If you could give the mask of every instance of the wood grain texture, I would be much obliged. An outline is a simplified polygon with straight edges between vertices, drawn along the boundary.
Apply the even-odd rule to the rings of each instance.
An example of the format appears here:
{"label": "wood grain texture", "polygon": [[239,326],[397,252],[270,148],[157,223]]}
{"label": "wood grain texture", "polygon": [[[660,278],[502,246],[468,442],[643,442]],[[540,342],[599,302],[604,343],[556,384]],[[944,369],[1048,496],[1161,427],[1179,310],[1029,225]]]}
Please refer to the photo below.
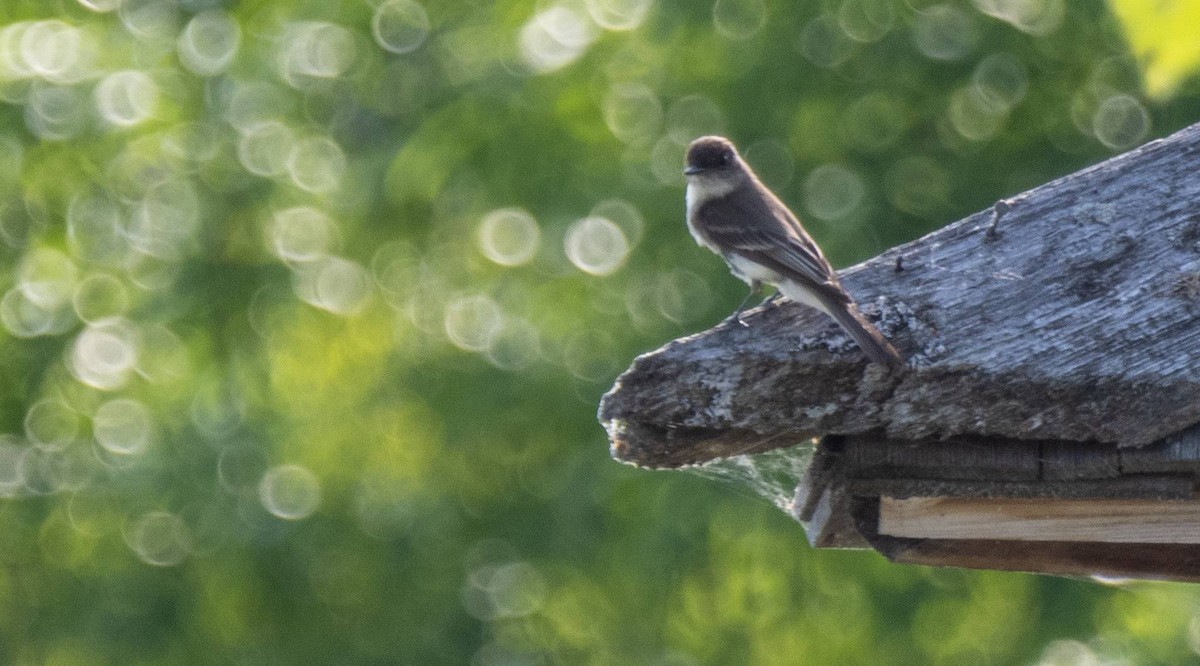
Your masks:
{"label": "wood grain texture", "polygon": [[984,539],[929,539],[898,537],[879,534],[877,530],[880,498],[853,498],[850,511],[858,527],[857,532],[878,552],[893,562],[937,566],[947,566],[1081,576],[1101,575],[1115,577],[1200,582],[1200,547],[1189,544],[1106,543],[1059,541],[1031,541]]}
{"label": "wood grain texture", "polygon": [[874,545],[876,550],[893,562],[931,566],[946,566],[1072,576],[1091,576],[1200,583],[1200,548],[1189,544],[1107,544],[1103,547],[1081,542],[1035,542],[980,540],[920,540],[879,537]]}
{"label": "wood grain texture", "polygon": [[[1179,506],[1176,501],[1196,500],[1195,488],[1200,477],[1200,452],[1182,443],[1194,440],[1200,428],[1194,427],[1165,440],[1133,450],[1110,445],[957,437],[946,440],[895,441],[864,435],[825,437],[817,448],[807,473],[795,492],[793,513],[804,525],[814,547],[847,547],[862,543],[863,536],[883,531],[877,524],[879,503],[914,498],[964,499],[973,512],[1002,511],[1015,504],[1033,511],[1036,517],[1065,521],[1060,504],[1044,500],[1073,500],[1098,512],[1111,500],[1136,500],[1152,522],[1160,504],[1167,515]],[[942,517],[931,513],[920,518],[933,523],[928,532],[892,531],[893,535],[964,539],[994,537],[992,523],[951,516],[941,525]],[[876,508],[870,520],[852,514],[864,501]],[[1078,509],[1079,523],[1067,527],[1077,529],[1090,519],[1085,509]],[[1063,540],[1056,527],[1044,538]],[[1082,528],[1085,535],[1094,531],[1094,524]],[[960,506],[952,503],[937,506]]]}
{"label": "wood grain texture", "polygon": [[836,449],[822,445],[818,449],[831,475],[858,480],[883,480],[912,483],[965,481],[964,490],[977,482],[1011,484],[1024,483],[1061,487],[1087,482],[1108,482],[1174,475],[1200,482],[1200,427],[1194,426],[1146,446],[1135,448],[1092,442],[1021,440],[956,436],[943,440],[895,441],[868,435],[838,436]]}
{"label": "wood grain texture", "polygon": [[901,478],[854,479],[846,483],[847,494],[860,497],[877,497],[884,496],[896,498],[925,497],[963,497],[988,499],[1035,498],[1065,499],[1069,498],[1086,500],[1124,498],[1151,500],[1177,500],[1194,498],[1194,478],[1186,475],[1155,475],[1142,474],[1114,479],[1075,481],[1012,481],[944,480]]}
{"label": "wood grain texture", "polygon": [[1012,198],[994,237],[986,232],[994,217],[990,208],[843,272],[840,279],[879,328],[909,359],[909,368],[892,374],[867,361],[827,317],[792,303],[762,306],[743,317],[750,327],[724,323],[639,357],[604,398],[599,413],[618,459],[648,466],[678,466],[743,452],[769,450],[821,435],[876,433],[892,441],[967,436],[1144,446],[1200,421],[1200,127],[1194,127]]}
{"label": "wood grain texture", "polygon": [[880,497],[878,534],[912,538],[1121,543],[1200,544],[1200,501],[1193,500],[1083,499],[917,497],[905,499]]}

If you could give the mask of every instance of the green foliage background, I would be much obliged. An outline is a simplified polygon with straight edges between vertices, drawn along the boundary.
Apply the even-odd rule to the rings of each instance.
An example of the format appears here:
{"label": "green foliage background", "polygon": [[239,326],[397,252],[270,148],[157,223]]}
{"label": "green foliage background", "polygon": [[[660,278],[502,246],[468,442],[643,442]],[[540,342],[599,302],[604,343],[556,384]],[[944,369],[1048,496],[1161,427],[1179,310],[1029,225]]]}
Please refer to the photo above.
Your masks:
{"label": "green foliage background", "polygon": [[1180,663],[1200,650],[1200,596],[1188,585],[1124,584],[895,566],[870,553],[809,550],[799,525],[740,485],[612,463],[594,416],[597,399],[635,354],[720,320],[741,297],[743,287],[684,233],[681,158],[687,140],[714,131],[734,137],[767,181],[796,207],[835,265],[849,265],[1020,191],[1197,120],[1191,34],[1163,20],[1164,3],[989,0],[940,3],[892,0],[657,2],[653,0],[356,0],[351,2],[176,0],[5,0],[0,10],[0,433],[0,662],[36,664],[149,663],[650,663]]}

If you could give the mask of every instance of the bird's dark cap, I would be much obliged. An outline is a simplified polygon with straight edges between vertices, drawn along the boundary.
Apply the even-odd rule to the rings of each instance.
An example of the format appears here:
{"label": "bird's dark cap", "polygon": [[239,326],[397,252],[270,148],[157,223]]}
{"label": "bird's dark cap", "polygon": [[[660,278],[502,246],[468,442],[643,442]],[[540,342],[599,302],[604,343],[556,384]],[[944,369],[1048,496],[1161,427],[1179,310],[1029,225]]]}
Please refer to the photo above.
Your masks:
{"label": "bird's dark cap", "polygon": [[733,167],[737,162],[737,151],[732,142],[720,136],[705,136],[695,140],[689,145],[686,156],[686,166],[684,173],[688,175],[694,175],[705,171]]}

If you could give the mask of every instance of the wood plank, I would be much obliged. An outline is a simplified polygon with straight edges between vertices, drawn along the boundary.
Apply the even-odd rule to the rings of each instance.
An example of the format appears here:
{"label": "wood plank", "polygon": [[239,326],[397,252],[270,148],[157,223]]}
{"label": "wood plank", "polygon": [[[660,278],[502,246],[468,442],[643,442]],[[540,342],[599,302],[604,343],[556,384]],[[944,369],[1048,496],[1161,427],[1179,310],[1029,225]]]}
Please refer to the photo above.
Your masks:
{"label": "wood plank", "polygon": [[879,534],[910,538],[957,539],[980,539],[1111,543],[1200,544],[1200,500],[1149,500],[1127,499],[1084,500],[1027,498],[1005,499],[922,497],[903,499],[882,496],[880,500],[878,530]]}
{"label": "wood plank", "polygon": [[1196,474],[1200,469],[1200,424],[1183,430],[1149,446],[1137,448],[1124,448],[1120,450],[1120,467],[1125,474],[1143,472],[1178,471]]}
{"label": "wood plank", "polygon": [[1032,481],[1038,479],[1041,468],[1041,446],[1037,443],[974,437],[961,437],[948,440],[933,440],[901,441],[868,435],[846,437],[840,463],[846,476],[852,478],[885,478],[908,477],[951,480],[982,479],[1013,481]]}
{"label": "wood plank", "polygon": [[1113,479],[1121,476],[1122,472],[1119,447],[1112,445],[1105,446],[1092,442],[1079,442],[1055,441],[1043,443],[1041,447],[1041,478],[1047,480]]}
{"label": "wood plank", "polygon": [[845,492],[844,486],[837,484],[829,484],[821,491],[813,505],[810,521],[803,523],[807,538],[814,548],[853,548],[858,549],[870,547],[868,543],[859,532],[849,509],[851,499]]}
{"label": "wood plank", "polygon": [[805,474],[796,487],[793,505],[793,515],[799,522],[806,523],[811,521],[821,496],[832,483],[836,482],[841,485],[845,485],[845,476],[842,470],[842,454],[844,443],[840,436],[832,435],[821,438],[817,443]]}
{"label": "wood plank", "polygon": [[852,479],[846,484],[851,494],[859,496],[884,496],[899,499],[918,497],[1020,498],[1085,499],[1146,499],[1150,500],[1191,499],[1194,495],[1194,479],[1184,475],[1159,475],[1139,474],[1110,479],[1071,481],[1013,481],[951,480],[912,478],[880,478]]}
{"label": "wood plank", "polygon": [[1082,542],[1039,542],[984,540],[917,540],[876,536],[873,546],[891,561],[904,564],[963,567],[977,569],[1015,571],[1072,576],[1096,576],[1200,583],[1200,547],[1189,544],[1107,544],[1102,547]]}

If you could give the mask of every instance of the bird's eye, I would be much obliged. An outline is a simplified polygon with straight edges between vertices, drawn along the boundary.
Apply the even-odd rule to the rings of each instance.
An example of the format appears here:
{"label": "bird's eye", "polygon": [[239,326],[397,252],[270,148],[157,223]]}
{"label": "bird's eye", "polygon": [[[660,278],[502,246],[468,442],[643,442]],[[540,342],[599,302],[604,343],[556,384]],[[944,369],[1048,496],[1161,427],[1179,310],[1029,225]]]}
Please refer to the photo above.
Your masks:
{"label": "bird's eye", "polygon": [[731,160],[731,155],[727,150],[721,153],[720,161],[722,165],[727,165]]}

